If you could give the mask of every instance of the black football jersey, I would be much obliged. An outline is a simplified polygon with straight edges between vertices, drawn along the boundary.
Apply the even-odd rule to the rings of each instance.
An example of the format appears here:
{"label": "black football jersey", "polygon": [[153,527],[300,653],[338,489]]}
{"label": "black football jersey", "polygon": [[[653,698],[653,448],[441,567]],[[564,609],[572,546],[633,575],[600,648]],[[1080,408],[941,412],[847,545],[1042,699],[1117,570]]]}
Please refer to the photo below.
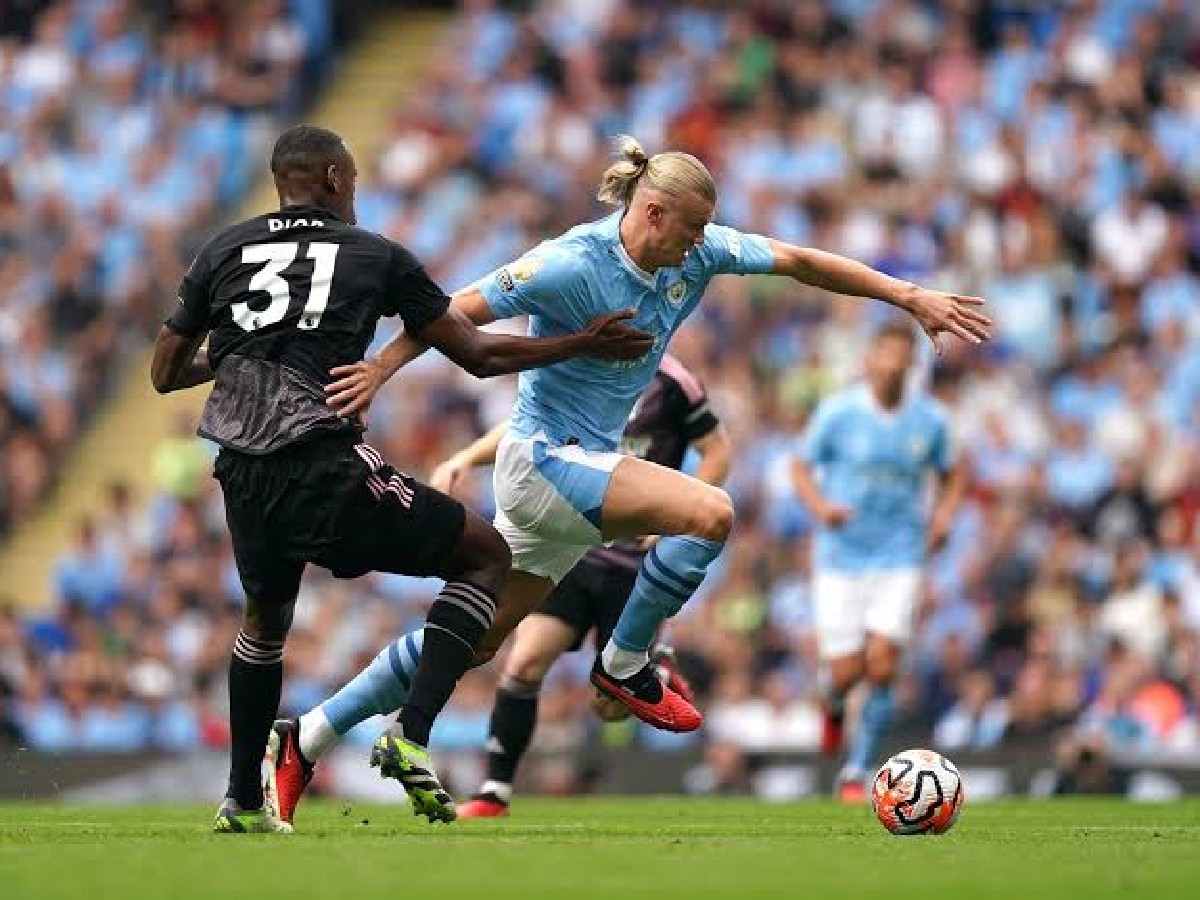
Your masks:
{"label": "black football jersey", "polygon": [[415,335],[445,313],[450,301],[410,252],[391,240],[351,225],[326,210],[315,206],[291,206],[235,224],[219,232],[202,248],[181,283],[177,308],[165,324],[186,336],[208,332],[208,358],[216,379],[200,423],[200,433],[226,447],[250,453],[268,453],[318,432],[356,430],[361,426],[338,416],[326,404],[323,388],[330,380],[329,369],[362,360],[381,316],[400,315],[408,332]]}
{"label": "black football jersey", "polygon": [[705,436],[719,424],[709,404],[706,392],[701,382],[675,358],[667,354],[662,357],[658,371],[636,403],[624,431],[621,446],[622,451],[676,470],[682,465],[689,443]]}

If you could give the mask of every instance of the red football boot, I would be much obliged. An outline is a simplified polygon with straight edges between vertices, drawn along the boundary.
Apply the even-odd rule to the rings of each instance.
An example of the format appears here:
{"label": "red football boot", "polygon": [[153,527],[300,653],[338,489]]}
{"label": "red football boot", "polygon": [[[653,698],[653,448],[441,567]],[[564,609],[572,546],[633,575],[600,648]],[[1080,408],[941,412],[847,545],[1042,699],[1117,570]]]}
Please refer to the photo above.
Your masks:
{"label": "red football boot", "polygon": [[860,778],[841,778],[837,786],[836,793],[837,798],[842,804],[851,805],[861,805],[867,803],[867,794],[864,780]]}
{"label": "red football boot", "polygon": [[663,645],[656,645],[650,657],[657,668],[657,672],[668,688],[674,691],[689,703],[695,704],[695,693],[689,682],[679,669],[673,648]]}
{"label": "red football boot", "polygon": [[844,735],[844,714],[835,714],[827,707],[823,710],[821,740],[821,752],[828,757],[835,757],[841,753]]}
{"label": "red football boot", "polygon": [[622,703],[639,719],[657,728],[673,732],[690,732],[699,728],[703,721],[703,716],[691,703],[668,685],[664,685],[657,675],[655,664],[649,663],[629,678],[619,679],[607,674],[598,656],[591,672],[590,680],[597,689]]}
{"label": "red football boot", "polygon": [[276,720],[269,736],[267,754],[267,784],[263,787],[273,795],[279,819],[291,830],[294,813],[304,791],[313,777],[314,767],[303,758],[299,746],[299,720]]}
{"label": "red football boot", "polygon": [[498,798],[494,793],[475,795],[469,802],[458,807],[458,819],[505,817],[509,815],[509,805]]}

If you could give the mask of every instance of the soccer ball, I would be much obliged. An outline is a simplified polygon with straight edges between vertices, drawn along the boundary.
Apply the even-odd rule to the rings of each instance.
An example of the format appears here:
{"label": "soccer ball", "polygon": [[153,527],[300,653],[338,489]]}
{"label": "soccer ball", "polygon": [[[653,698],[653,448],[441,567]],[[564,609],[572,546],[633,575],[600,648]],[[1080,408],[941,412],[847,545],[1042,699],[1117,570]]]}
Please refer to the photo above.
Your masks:
{"label": "soccer ball", "polygon": [[872,784],[871,797],[872,807],[881,824],[889,831],[898,835],[927,834],[943,834],[953,826],[965,801],[964,787],[959,772],[949,760],[937,753],[924,749],[910,749],[892,756],[878,771]]}

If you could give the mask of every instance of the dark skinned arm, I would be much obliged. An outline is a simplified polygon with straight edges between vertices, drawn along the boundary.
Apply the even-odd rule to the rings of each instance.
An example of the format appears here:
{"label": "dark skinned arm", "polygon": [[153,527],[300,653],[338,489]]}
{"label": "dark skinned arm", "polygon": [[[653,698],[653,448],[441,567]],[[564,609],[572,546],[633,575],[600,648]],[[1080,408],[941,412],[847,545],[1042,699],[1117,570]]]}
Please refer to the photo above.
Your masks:
{"label": "dark skinned arm", "polygon": [[190,336],[181,334],[164,324],[156,339],[151,369],[151,380],[156,390],[162,394],[191,387],[211,381],[214,376],[208,362],[206,333]]}
{"label": "dark skinned arm", "polygon": [[648,334],[624,323],[635,314],[630,309],[595,317],[582,331],[555,337],[526,337],[482,331],[478,326],[495,320],[477,289],[458,293],[444,315],[425,326],[417,337],[401,331],[371,359],[332,369],[333,382],[326,386],[327,402],[343,416],[359,414],[368,408],[376,392],[393,374],[430,347],[440,350],[445,356],[476,377],[488,377],[549,365],[579,356],[624,360],[638,359],[652,348],[653,338]]}

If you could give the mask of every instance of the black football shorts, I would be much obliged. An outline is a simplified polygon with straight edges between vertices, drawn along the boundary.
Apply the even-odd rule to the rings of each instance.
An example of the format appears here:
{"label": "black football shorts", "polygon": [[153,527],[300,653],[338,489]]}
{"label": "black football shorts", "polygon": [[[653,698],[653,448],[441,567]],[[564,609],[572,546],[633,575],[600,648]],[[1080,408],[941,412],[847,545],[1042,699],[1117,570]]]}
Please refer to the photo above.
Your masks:
{"label": "black football shorts", "polygon": [[421,576],[446,575],[466,524],[463,504],[392,468],[375,449],[343,434],[317,438],[260,456],[221,449],[213,471],[222,488],[237,566],[247,596],[266,603],[287,603],[295,598],[305,565],[313,562],[340,578],[351,578],[375,571]]}
{"label": "black football shorts", "polygon": [[536,612],[554,617],[573,627],[578,634],[571,650],[580,650],[589,631],[595,628],[595,646],[598,651],[603,649],[615,627],[638,575],[636,566],[621,565],[605,560],[600,554],[593,551],[583,557],[558,584]]}

